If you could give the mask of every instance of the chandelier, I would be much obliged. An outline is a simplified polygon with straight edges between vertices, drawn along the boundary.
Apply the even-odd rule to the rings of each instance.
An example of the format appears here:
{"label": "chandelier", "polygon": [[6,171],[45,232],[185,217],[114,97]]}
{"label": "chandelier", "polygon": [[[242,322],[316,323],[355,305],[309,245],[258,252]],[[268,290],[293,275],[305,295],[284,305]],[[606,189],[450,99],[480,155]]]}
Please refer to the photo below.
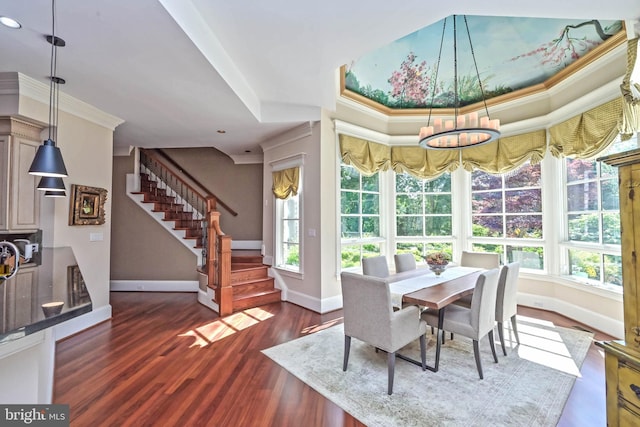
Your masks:
{"label": "chandelier", "polygon": [[435,96],[437,80],[447,22],[448,17],[444,19],[440,47],[433,85],[431,104],[427,121],[427,126],[420,129],[419,136],[419,145],[426,149],[457,149],[480,145],[496,140],[500,135],[500,125],[498,119],[490,119],[483,89],[474,53],[466,17],[463,17],[471,53],[486,116],[479,117],[478,112],[473,112],[466,114],[459,114],[460,102],[458,90],[458,71],[457,32],[456,15],[453,15],[453,52],[454,74],[453,90],[454,94],[454,115],[452,119],[434,118],[432,123],[433,100]]}

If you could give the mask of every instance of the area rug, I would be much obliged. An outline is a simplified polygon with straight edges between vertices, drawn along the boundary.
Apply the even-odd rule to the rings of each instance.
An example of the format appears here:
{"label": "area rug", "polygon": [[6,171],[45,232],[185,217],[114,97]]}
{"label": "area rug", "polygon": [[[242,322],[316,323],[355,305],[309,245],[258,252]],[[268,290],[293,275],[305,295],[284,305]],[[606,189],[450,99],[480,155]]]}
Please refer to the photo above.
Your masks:
{"label": "area rug", "polygon": [[[480,342],[484,379],[480,381],[475,364],[471,341],[463,337],[447,340],[442,348],[438,373],[422,371],[420,367],[399,359],[396,363],[393,395],[387,395],[387,354],[353,338],[347,372],[342,371],[344,334],[341,324],[262,351],[269,357],[288,371],[369,427],[382,426],[492,426],[556,426],[594,335],[579,329],[557,327],[549,323],[527,318],[518,317],[519,344],[508,341],[507,356],[503,356],[497,339],[499,363],[494,364],[487,339]],[[399,352],[419,361],[419,344],[417,340]],[[428,363],[433,363],[435,352],[435,338],[428,332],[429,341],[427,353]]]}

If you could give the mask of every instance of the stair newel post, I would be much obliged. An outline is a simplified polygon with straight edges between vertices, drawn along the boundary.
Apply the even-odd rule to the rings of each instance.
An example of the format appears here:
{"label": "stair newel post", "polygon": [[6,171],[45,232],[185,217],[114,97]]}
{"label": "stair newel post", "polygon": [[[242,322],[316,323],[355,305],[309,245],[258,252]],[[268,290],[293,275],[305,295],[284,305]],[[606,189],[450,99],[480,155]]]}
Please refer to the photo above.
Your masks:
{"label": "stair newel post", "polygon": [[215,301],[218,305],[219,309],[219,315],[224,316],[232,313],[233,309],[233,291],[231,285],[231,237],[224,234],[220,227],[220,212],[209,209],[215,208],[215,200],[207,199],[208,213],[208,235],[207,250],[209,258],[207,264],[208,286],[215,289]]}
{"label": "stair newel post", "polygon": [[208,236],[206,249],[207,255],[207,260],[205,260],[207,266],[208,284],[209,287],[216,290],[216,302],[219,302],[219,298],[218,291],[219,285],[216,268],[219,259],[217,247],[218,237],[215,224],[219,221],[220,212],[210,210],[207,212],[208,224],[207,236]]}
{"label": "stair newel post", "polygon": [[223,235],[218,236],[219,242],[219,258],[218,281],[220,285],[216,290],[217,294],[219,291],[219,316],[225,316],[233,313],[233,289],[231,285],[231,236]]}

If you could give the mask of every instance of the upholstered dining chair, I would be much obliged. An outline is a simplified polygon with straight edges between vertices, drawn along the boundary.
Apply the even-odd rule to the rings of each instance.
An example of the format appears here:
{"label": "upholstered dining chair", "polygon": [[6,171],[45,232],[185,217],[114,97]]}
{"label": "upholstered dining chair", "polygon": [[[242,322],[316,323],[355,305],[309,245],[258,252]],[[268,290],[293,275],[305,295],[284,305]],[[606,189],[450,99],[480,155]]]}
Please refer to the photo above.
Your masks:
{"label": "upholstered dining chair", "polygon": [[426,370],[426,322],[420,318],[420,312],[418,306],[407,306],[397,311],[393,311],[388,281],[384,279],[352,273],[341,272],[341,283],[343,300],[344,332],[345,336],[344,347],[343,371],[347,371],[350,349],[351,339],[355,338],[369,344],[378,349],[387,352],[388,380],[388,394],[392,395],[396,355],[396,351],[419,338],[420,346],[422,370]]}
{"label": "upholstered dining chair", "polygon": [[368,276],[372,276],[380,278],[384,278],[389,276],[389,270],[386,257],[384,256],[373,256],[375,257],[363,258],[362,263],[363,274]]}
{"label": "upholstered dining chair", "polygon": [[500,255],[496,253],[475,252],[467,251],[463,251],[461,255],[460,264],[461,266],[474,267],[489,269],[498,268],[500,264]]}
{"label": "upholstered dining chair", "polygon": [[[486,336],[488,336],[494,360],[497,364],[498,360],[496,355],[493,331],[495,324],[495,311],[499,274],[498,268],[481,273],[477,279],[470,308],[451,304],[445,307],[442,329],[446,331],[472,339],[475,360],[480,379],[483,379],[483,374],[479,348],[479,341]],[[426,310],[420,316],[431,326],[438,326],[438,314],[432,311]]]}
{"label": "upholstered dining chair", "polygon": [[[496,253],[473,252],[469,251],[463,251],[460,260],[460,266],[467,267],[473,267],[486,269],[488,270],[500,267],[500,255]],[[454,304],[463,306],[470,307],[471,303],[472,295],[468,295],[455,302]]]}
{"label": "upholstered dining chair", "polygon": [[516,339],[517,344],[520,344],[517,328],[516,318],[517,310],[517,283],[519,274],[520,262],[514,262],[504,265],[501,269],[498,284],[496,305],[495,314],[495,320],[497,323],[498,333],[502,349],[505,356],[507,355],[504,338],[504,322],[511,321],[512,329]]}
{"label": "upholstered dining chair", "polygon": [[396,273],[398,273],[406,271],[415,270],[417,267],[416,261],[414,255],[411,253],[405,253],[401,254],[395,254],[394,257],[395,269]]}

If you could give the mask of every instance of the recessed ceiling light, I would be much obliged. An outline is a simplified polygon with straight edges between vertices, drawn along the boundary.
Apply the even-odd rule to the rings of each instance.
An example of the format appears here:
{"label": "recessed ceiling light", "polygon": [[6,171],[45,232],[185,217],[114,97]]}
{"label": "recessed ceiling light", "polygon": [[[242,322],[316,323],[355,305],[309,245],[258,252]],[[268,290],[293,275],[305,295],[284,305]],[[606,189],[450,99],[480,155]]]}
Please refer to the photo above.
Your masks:
{"label": "recessed ceiling light", "polygon": [[9,17],[5,16],[0,16],[0,23],[10,28],[14,29],[18,29],[22,27],[22,25],[17,21]]}

